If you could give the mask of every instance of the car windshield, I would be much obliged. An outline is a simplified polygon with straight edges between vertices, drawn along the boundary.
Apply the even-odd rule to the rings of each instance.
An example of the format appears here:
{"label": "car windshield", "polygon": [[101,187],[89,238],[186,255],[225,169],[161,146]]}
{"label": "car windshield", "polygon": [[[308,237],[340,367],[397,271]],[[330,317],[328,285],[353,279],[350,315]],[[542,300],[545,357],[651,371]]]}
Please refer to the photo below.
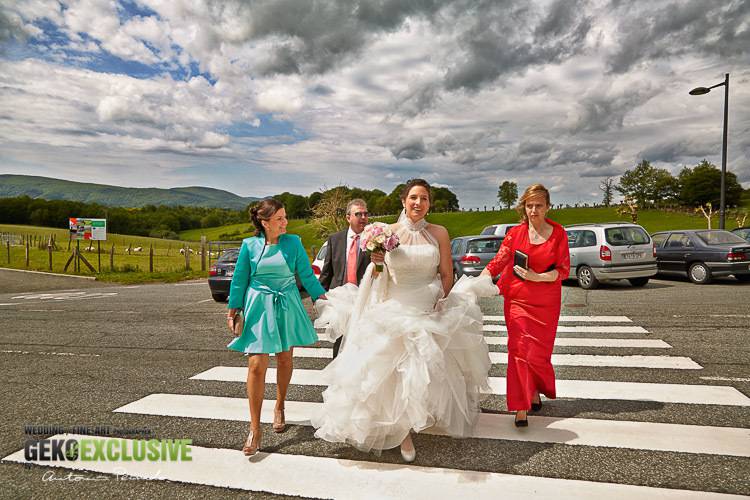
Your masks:
{"label": "car windshield", "polygon": [[733,231],[733,233],[747,240],[750,236],[750,229],[737,229]]}
{"label": "car windshield", "polygon": [[736,244],[745,244],[747,241],[728,231],[718,230],[708,230],[704,231],[699,231],[695,233],[703,242],[709,245]]}
{"label": "car windshield", "polygon": [[497,226],[491,226],[484,228],[480,235],[493,235],[495,231],[496,227]]}
{"label": "car windshield", "polygon": [[624,227],[605,228],[605,234],[606,240],[609,244],[614,246],[635,245],[646,244],[650,243],[650,238],[644,229],[639,226],[624,226]]}
{"label": "car windshield", "polygon": [[321,260],[321,261],[325,260],[327,253],[328,249],[328,245],[323,245],[315,258],[315,260]]}
{"label": "car windshield", "polygon": [[238,258],[239,249],[225,249],[222,253],[217,262],[223,263],[232,262],[236,262]]}
{"label": "car windshield", "polygon": [[499,250],[502,239],[496,238],[492,239],[480,239],[470,240],[467,244],[467,248],[466,253],[495,253]]}

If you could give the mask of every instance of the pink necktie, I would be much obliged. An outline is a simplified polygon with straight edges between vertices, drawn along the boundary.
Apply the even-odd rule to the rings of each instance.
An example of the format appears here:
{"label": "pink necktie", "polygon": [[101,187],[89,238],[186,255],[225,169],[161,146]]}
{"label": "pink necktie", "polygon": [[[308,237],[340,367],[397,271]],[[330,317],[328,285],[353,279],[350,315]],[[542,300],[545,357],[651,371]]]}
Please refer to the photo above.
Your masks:
{"label": "pink necktie", "polygon": [[348,252],[347,265],[347,283],[357,284],[357,263],[358,247],[359,235],[355,235],[353,239],[350,247]]}

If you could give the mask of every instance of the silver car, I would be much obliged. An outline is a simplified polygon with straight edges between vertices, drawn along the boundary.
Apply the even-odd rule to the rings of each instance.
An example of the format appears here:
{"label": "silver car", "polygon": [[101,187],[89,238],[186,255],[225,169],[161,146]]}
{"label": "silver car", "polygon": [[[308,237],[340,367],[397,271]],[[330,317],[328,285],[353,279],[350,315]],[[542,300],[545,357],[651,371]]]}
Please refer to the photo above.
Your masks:
{"label": "silver car", "polygon": [[577,279],[580,286],[585,289],[594,289],[602,282],[612,280],[627,279],[633,286],[644,287],[657,272],[655,247],[649,234],[640,226],[634,223],[611,223],[574,224],[565,227],[568,237],[571,264],[569,279]]}
{"label": "silver car", "polygon": [[459,279],[462,275],[477,276],[482,272],[484,268],[496,255],[501,245],[503,238],[495,236],[465,236],[456,238],[451,241],[451,251],[453,264],[454,278],[455,280]]}

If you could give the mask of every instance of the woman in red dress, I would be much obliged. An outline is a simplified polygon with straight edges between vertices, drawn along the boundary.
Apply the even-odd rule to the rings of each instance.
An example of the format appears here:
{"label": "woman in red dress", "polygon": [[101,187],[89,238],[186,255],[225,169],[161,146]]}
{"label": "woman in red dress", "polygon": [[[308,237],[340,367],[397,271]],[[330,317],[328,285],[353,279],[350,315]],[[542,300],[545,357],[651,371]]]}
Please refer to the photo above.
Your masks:
{"label": "woman in red dress", "polygon": [[[555,398],[555,376],[551,359],[561,306],[561,280],[567,279],[570,266],[568,242],[566,233],[562,226],[544,217],[550,207],[549,191],[542,184],[534,184],[525,191],[519,202],[517,209],[521,215],[522,223],[508,231],[497,254],[484,270],[483,274],[502,275],[498,285],[504,298],[504,312],[508,335],[507,402],[508,410],[516,412],[515,424],[518,428],[528,426],[527,412],[541,409],[540,393],[549,398]],[[514,255],[523,258],[523,254],[528,255],[526,267],[514,264]]]}

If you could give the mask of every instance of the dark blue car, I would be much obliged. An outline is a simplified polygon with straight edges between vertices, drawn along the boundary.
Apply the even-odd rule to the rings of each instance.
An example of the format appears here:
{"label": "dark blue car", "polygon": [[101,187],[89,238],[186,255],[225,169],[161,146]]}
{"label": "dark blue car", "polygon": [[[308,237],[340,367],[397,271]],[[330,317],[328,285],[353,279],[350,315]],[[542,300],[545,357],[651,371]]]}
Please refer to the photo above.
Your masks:
{"label": "dark blue car", "polygon": [[694,284],[707,284],[715,277],[732,275],[739,281],[750,282],[750,243],[729,231],[719,230],[675,230],[653,233],[652,238],[656,251],[658,273],[686,275]]}

